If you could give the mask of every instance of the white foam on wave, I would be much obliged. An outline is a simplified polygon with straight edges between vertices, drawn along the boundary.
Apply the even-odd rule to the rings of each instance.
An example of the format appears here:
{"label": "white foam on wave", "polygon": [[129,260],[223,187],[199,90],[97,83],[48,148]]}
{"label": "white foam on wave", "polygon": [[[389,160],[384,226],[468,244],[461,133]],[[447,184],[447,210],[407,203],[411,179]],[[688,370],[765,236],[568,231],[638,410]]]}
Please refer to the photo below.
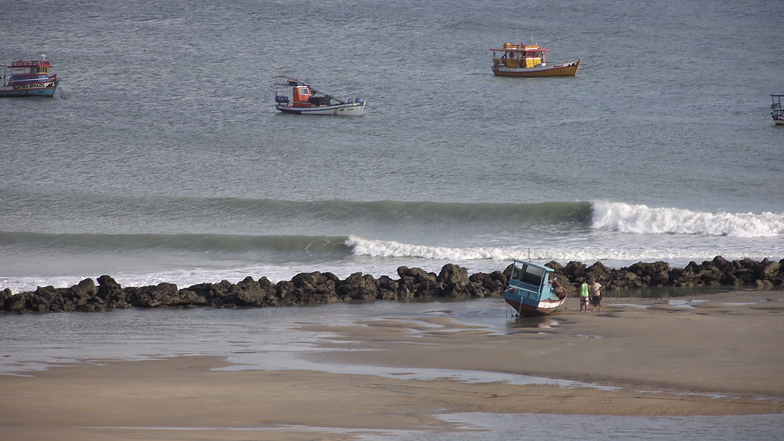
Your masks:
{"label": "white foam on wave", "polygon": [[592,228],[637,234],[687,234],[742,237],[784,237],[784,214],[767,212],[759,213],[747,213],[705,212],[674,208],[652,208],[648,206],[596,200],[593,204],[593,215]]}
{"label": "white foam on wave", "polygon": [[709,244],[684,246],[681,240],[676,238],[668,241],[625,241],[618,243],[604,239],[591,243],[548,243],[529,246],[515,243],[502,247],[475,247],[455,248],[410,244],[393,241],[368,239],[350,235],[346,242],[353,255],[386,258],[413,258],[464,264],[474,262],[475,269],[485,271],[490,266],[498,267],[496,262],[507,262],[514,258],[544,263],[554,260],[563,263],[574,261],[589,263],[600,261],[609,266],[616,267],[626,266],[639,261],[665,261],[677,266],[682,266],[692,260],[702,261],[711,260],[718,254],[729,260],[747,258],[760,260],[766,257],[779,259],[784,251],[776,246],[764,247],[754,244],[753,248],[733,246],[721,247],[712,240]]}
{"label": "white foam on wave", "polygon": [[363,255],[377,257],[412,257],[441,260],[508,260],[512,258],[510,251],[494,247],[477,247],[459,248],[443,247],[409,244],[393,241],[366,239],[351,235],[345,242],[354,255]]}

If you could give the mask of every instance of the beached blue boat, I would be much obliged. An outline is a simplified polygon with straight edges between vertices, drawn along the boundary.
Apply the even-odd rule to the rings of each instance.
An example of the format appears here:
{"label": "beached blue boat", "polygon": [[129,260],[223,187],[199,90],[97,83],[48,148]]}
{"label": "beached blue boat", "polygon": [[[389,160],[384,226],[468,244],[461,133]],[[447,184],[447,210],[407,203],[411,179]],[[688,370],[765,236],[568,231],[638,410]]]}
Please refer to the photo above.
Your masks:
{"label": "beached blue boat", "polygon": [[512,269],[508,285],[504,293],[504,299],[516,312],[518,316],[544,314],[552,313],[565,303],[567,297],[565,289],[561,288],[556,289],[553,285],[557,285],[553,276],[554,270],[542,265],[515,259],[512,265]]}
{"label": "beached blue boat", "polygon": [[28,61],[15,61],[9,66],[4,66],[2,81],[2,86],[0,86],[0,97],[23,97],[34,96],[53,97],[56,91],[59,81],[56,75],[48,75],[51,65],[44,54],[42,60]]}

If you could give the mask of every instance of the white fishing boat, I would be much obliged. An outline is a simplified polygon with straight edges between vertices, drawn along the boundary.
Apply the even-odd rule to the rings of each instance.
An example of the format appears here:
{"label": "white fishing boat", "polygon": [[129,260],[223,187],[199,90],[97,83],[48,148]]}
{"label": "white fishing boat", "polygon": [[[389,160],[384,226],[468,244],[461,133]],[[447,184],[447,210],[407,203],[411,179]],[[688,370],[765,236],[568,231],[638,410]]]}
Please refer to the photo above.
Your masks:
{"label": "white fishing boat", "polygon": [[342,100],[316,90],[309,85],[295,79],[287,78],[284,83],[277,83],[291,88],[291,98],[287,95],[280,95],[276,90],[275,101],[275,108],[281,112],[288,113],[306,115],[327,115],[350,116],[359,116],[363,114],[366,102],[358,98],[354,99]]}

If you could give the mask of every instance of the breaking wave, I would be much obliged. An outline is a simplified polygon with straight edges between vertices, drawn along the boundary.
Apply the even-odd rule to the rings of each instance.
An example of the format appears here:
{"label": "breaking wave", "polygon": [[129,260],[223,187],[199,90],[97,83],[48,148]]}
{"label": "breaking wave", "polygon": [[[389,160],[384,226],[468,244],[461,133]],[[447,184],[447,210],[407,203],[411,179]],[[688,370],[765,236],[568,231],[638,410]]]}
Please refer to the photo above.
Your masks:
{"label": "breaking wave", "polygon": [[784,237],[784,214],[767,212],[759,213],[746,213],[706,212],[675,208],[653,208],[643,205],[599,201],[593,203],[593,211],[592,228],[635,234],[687,234],[752,238],[757,237]]}

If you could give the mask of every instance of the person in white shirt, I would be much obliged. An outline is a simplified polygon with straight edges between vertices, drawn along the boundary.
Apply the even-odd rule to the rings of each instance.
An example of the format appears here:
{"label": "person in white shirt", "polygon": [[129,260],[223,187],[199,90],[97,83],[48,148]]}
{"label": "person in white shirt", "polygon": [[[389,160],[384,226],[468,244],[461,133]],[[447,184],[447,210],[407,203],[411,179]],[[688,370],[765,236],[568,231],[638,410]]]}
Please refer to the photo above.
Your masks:
{"label": "person in white shirt", "polygon": [[593,313],[597,307],[600,313],[602,308],[601,302],[603,291],[603,286],[594,280],[591,280],[589,285],[590,287],[590,291],[591,301],[594,307],[591,310]]}

